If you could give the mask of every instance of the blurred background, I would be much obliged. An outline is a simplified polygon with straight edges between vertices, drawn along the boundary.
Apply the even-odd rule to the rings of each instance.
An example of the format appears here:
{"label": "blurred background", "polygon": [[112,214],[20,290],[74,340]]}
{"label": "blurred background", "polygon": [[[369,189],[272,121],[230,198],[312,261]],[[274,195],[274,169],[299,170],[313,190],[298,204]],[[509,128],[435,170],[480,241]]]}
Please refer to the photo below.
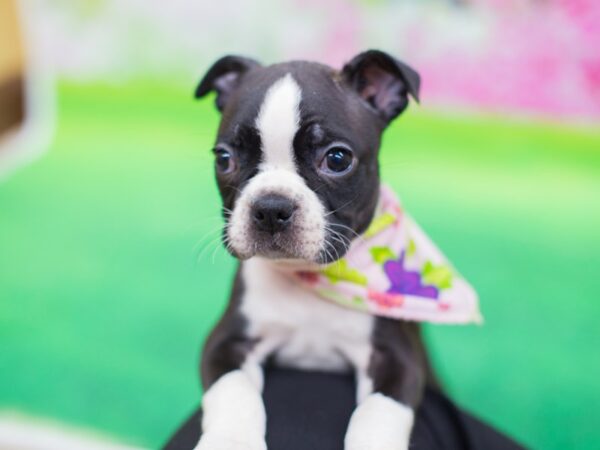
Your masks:
{"label": "blurred background", "polygon": [[386,131],[382,151],[383,178],[400,193],[408,209],[479,291],[486,323],[482,326],[425,326],[425,334],[437,369],[451,396],[462,406],[530,447],[543,449],[599,449],[600,345],[600,236],[600,3],[593,0],[263,0],[259,1],[123,0],[0,0],[0,448],[158,448],[201,400],[197,369],[202,341],[224,308],[235,263],[218,245],[219,201],[213,177],[210,151],[218,122],[212,100],[193,102],[192,91],[213,60],[226,53],[244,54],[268,63],[289,59],[312,59],[338,66],[368,47],[385,49],[416,68],[422,74],[422,105],[414,105]]}

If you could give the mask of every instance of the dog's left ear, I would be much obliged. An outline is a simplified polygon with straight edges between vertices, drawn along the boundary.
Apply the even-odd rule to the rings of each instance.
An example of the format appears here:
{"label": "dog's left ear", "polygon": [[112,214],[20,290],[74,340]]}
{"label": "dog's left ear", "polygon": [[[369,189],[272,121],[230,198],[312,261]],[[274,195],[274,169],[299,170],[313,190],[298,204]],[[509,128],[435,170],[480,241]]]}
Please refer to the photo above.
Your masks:
{"label": "dog's left ear", "polygon": [[216,105],[219,111],[223,111],[228,100],[231,94],[240,84],[244,74],[253,68],[260,67],[260,63],[250,58],[234,55],[228,55],[221,58],[214,63],[201,80],[195,91],[195,97],[200,98],[212,91],[216,91]]}
{"label": "dog's left ear", "polygon": [[384,52],[377,50],[368,50],[356,56],[344,66],[341,73],[343,78],[365,101],[369,105],[388,123],[406,109],[410,95],[414,100],[419,101],[420,76],[414,69]]}

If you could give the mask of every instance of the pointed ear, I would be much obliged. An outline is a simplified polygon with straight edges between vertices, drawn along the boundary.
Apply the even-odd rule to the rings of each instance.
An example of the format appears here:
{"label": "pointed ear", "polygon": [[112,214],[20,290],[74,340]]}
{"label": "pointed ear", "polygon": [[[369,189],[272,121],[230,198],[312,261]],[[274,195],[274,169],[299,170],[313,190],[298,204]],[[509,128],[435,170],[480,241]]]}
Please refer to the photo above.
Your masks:
{"label": "pointed ear", "polygon": [[406,64],[379,50],[369,50],[356,56],[344,66],[341,73],[343,78],[365,101],[369,105],[388,123],[402,112],[407,107],[409,94],[414,100],[419,101],[420,77],[418,73]]}
{"label": "pointed ear", "polygon": [[220,112],[223,110],[231,94],[240,84],[242,78],[245,73],[255,67],[261,66],[257,61],[244,57],[232,55],[227,55],[216,61],[207,72],[200,82],[196,89],[195,94],[195,98],[201,98],[211,91],[216,91],[216,105]]}

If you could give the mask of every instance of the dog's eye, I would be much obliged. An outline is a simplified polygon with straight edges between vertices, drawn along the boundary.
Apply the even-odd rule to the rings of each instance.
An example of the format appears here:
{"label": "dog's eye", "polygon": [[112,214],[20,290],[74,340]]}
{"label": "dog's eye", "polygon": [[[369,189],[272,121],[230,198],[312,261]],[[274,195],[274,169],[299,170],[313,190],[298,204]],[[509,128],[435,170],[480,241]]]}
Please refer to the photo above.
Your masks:
{"label": "dog's eye", "polygon": [[216,148],[215,151],[216,160],[215,162],[217,169],[220,173],[225,174],[232,172],[235,168],[234,158],[230,151],[223,148]]}
{"label": "dog's eye", "polygon": [[330,148],[326,153],[321,163],[321,170],[329,173],[340,174],[344,173],[350,170],[352,167],[354,160],[353,154],[349,149],[339,146]]}

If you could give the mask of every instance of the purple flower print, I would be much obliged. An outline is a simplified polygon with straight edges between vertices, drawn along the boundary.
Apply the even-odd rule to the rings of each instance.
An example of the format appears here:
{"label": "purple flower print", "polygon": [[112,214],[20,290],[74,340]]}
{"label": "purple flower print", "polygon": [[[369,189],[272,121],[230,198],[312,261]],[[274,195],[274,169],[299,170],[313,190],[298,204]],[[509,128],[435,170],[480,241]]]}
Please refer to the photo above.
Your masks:
{"label": "purple flower print", "polygon": [[387,292],[411,295],[434,299],[438,299],[438,289],[434,286],[426,285],[422,284],[421,275],[419,272],[406,270],[404,264],[405,253],[403,251],[398,261],[388,260],[384,265],[384,270],[391,283],[391,285]]}

